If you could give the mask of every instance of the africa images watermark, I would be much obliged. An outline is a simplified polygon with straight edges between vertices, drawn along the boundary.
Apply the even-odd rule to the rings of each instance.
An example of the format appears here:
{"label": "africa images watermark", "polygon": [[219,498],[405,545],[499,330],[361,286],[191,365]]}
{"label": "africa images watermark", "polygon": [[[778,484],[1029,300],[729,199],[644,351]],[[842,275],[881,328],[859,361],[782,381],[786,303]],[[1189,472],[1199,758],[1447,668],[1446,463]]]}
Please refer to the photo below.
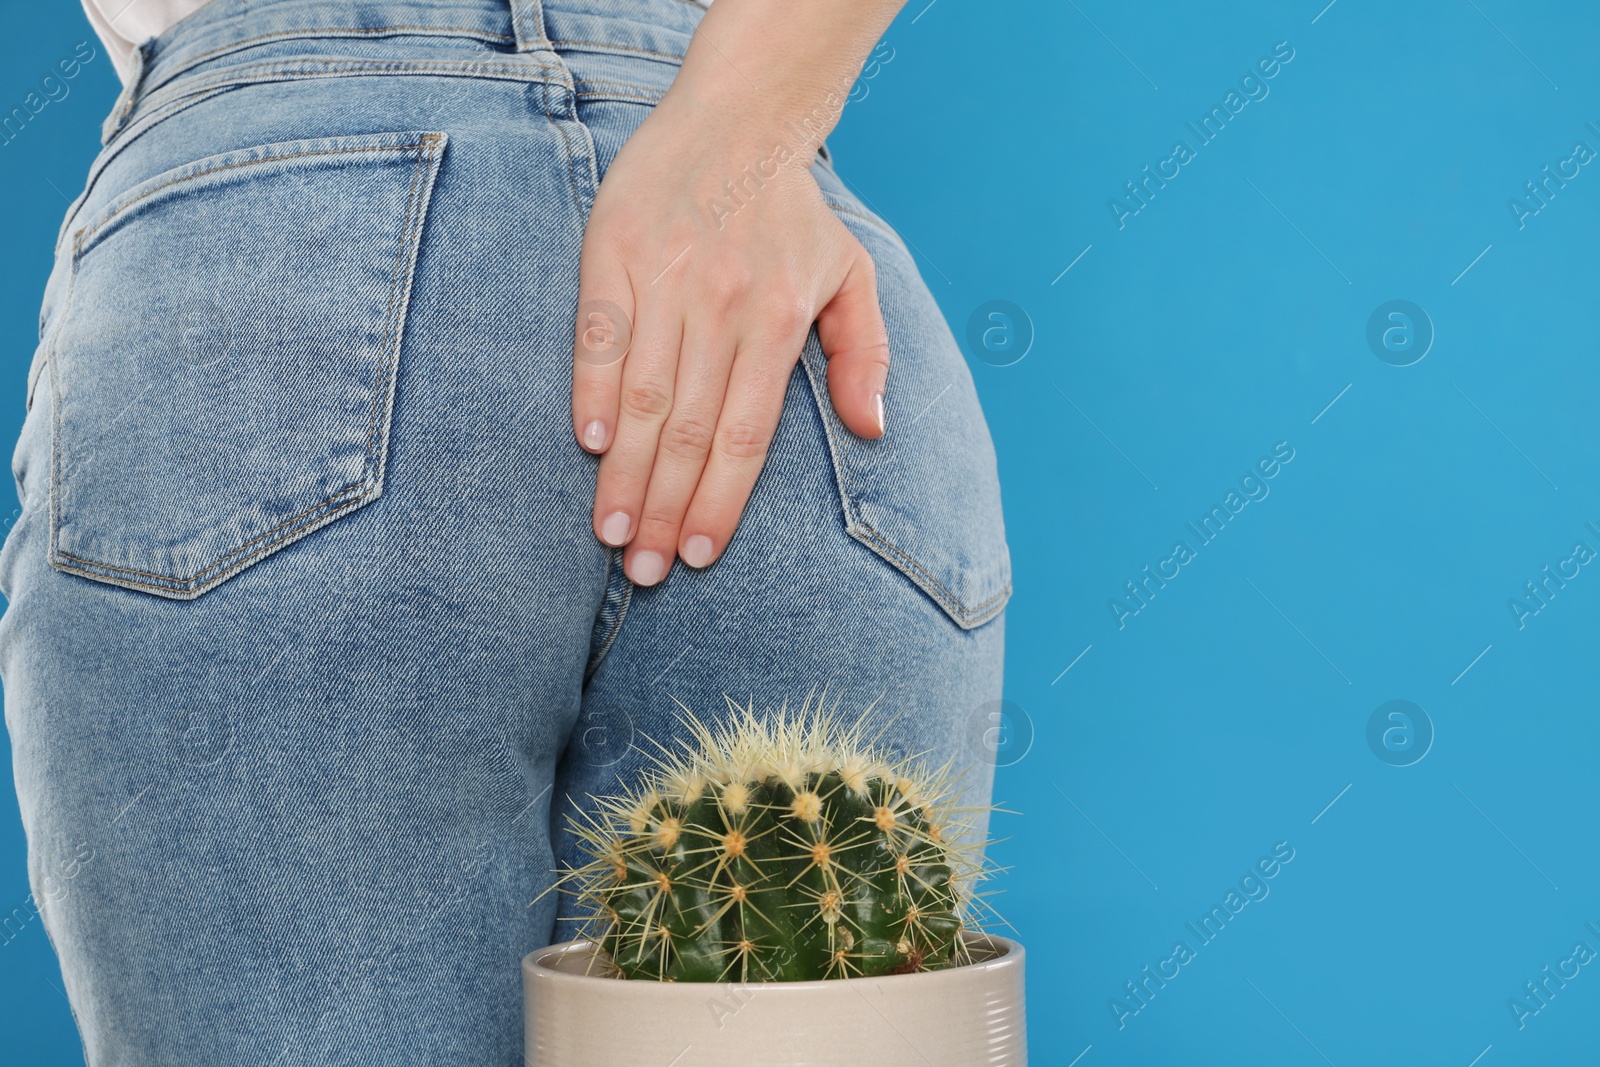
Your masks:
{"label": "africa images watermark", "polygon": [[1173,144],[1167,157],[1142,168],[1141,178],[1124,182],[1124,196],[1111,198],[1106,202],[1119,231],[1125,228],[1127,219],[1138,214],[1151,204],[1159,191],[1182,173],[1182,168],[1197,158],[1199,149],[1209,144],[1226,129],[1229,122],[1244,111],[1248,104],[1265,100],[1270,92],[1269,83],[1295,56],[1295,49],[1286,41],[1279,41],[1269,56],[1263,56],[1238,80],[1238,91],[1230,90],[1220,105],[1203,114],[1198,121],[1185,123],[1196,141],[1192,147],[1187,139],[1180,139]]}
{"label": "africa images watermark", "polygon": [[69,891],[69,884],[96,858],[96,853],[86,840],[72,844],[69,839],[62,839],[53,850],[57,855],[51,871],[42,876],[41,884],[43,901],[30,892],[24,902],[0,918],[0,948],[11,944],[36,920],[42,916],[43,909],[49,904],[62,900]]}
{"label": "africa images watermark", "polygon": [[1108,1005],[1119,1030],[1125,1029],[1127,1019],[1140,1014],[1166,985],[1182,973],[1182,968],[1197,959],[1199,950],[1212,942],[1251,903],[1264,901],[1270,893],[1270,883],[1297,854],[1287,840],[1276,842],[1270,855],[1263,856],[1240,877],[1235,888],[1230,888],[1220,903],[1214,904],[1196,920],[1185,924],[1195,943],[1192,947],[1187,938],[1175,941],[1168,956],[1151,965],[1144,965],[1137,980],[1125,981],[1123,994],[1111,997]]}
{"label": "africa images watermark", "polygon": [[[1555,965],[1545,964],[1537,981],[1525,981],[1522,995],[1508,998],[1507,1005],[1519,1031],[1526,1028],[1527,1020],[1540,1014],[1569,982],[1579,976],[1583,967],[1597,958],[1597,953],[1586,941],[1578,940],[1567,957],[1558,960]],[[1585,924],[1588,931],[1600,938],[1600,928],[1592,921]]]}
{"label": "africa images watermark", "polygon": [[[1524,181],[1521,194],[1508,198],[1508,206],[1519,231],[1526,228],[1527,219],[1538,215],[1556,196],[1559,190],[1565,188],[1567,182],[1579,176],[1582,167],[1597,158],[1597,151],[1582,139],[1574,142],[1567,157],[1557,161],[1553,168],[1550,164],[1543,165],[1539,179]],[[1600,138],[1600,129],[1592,120],[1585,125]]]}
{"label": "africa images watermark", "polygon": [[20,106],[14,107],[0,119],[0,145],[9,146],[22,130],[51,103],[64,100],[70,92],[69,82],[81,72],[83,66],[97,57],[97,49],[87,41],[75,45],[72,55],[62,59],[40,81],[38,90],[28,92]]}
{"label": "africa images watermark", "polygon": [[798,162],[803,166],[809,166],[817,148],[837,121],[845,103],[837,93],[829,91],[819,106],[814,107],[797,121],[791,119],[790,126],[798,147],[791,147],[788,142],[779,142],[766,157],[752,166],[746,163],[739,178],[725,182],[721,193],[706,202],[707,211],[718,229],[725,229],[726,221],[755,199],[768,182],[777,178],[783,167]]}
{"label": "africa images watermark", "polygon": [[[1584,541],[1576,541],[1570,555],[1552,564],[1544,565],[1537,579],[1524,582],[1523,595],[1507,599],[1507,605],[1519,631],[1525,629],[1528,619],[1540,614],[1566,585],[1580,575],[1583,566],[1597,558],[1597,552]],[[1585,524],[1587,529],[1600,539],[1600,528],[1592,521]]]}
{"label": "africa images watermark", "polygon": [[1125,583],[1125,596],[1108,598],[1107,605],[1119,630],[1125,629],[1127,619],[1141,613],[1154,599],[1158,591],[1180,575],[1183,567],[1198,557],[1199,549],[1211,543],[1249,503],[1265,500],[1270,493],[1268,481],[1278,475],[1283,467],[1294,459],[1295,451],[1286,440],[1275,445],[1271,455],[1262,457],[1238,480],[1238,490],[1228,490],[1220,505],[1214,505],[1196,521],[1185,524],[1195,537],[1195,547],[1186,539],[1175,542],[1168,557],[1142,569],[1142,577]]}

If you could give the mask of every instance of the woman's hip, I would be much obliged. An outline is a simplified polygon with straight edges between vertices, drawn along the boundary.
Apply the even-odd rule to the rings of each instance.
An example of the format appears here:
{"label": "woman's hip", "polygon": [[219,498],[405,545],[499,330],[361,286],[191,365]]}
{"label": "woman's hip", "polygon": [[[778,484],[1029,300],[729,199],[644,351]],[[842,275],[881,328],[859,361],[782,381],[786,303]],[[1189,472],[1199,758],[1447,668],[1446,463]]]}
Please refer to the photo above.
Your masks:
{"label": "woman's hip", "polygon": [[[740,685],[787,655],[781,686],[851,674],[855,688],[915,675],[917,722],[957,749],[974,707],[998,692],[999,616],[1011,588],[992,449],[968,371],[905,245],[822,163],[811,168],[829,202],[874,257],[892,353],[883,441],[856,440],[833,415],[815,337],[796,368],[777,445],[733,554],[693,584],[668,582],[638,602],[589,527],[595,463],[572,439],[568,403],[579,250],[590,201],[617,150],[667,88],[699,12],[680,0],[572,0],[532,7],[495,0],[363,5],[365,23],[338,24],[355,6],[295,0],[216,0],[153,47],[63,234],[16,470],[23,511],[0,556],[0,657],[35,886],[88,1029],[130,1033],[141,1051],[171,1049],[162,1010],[197,1036],[217,1031],[237,998],[215,975],[245,965],[244,989],[280,999],[236,1045],[268,1060],[289,1040],[334,1044],[422,1030],[404,1004],[433,1004],[417,1059],[488,1059],[513,1047],[516,954],[547,932],[554,905],[528,910],[559,848],[546,831],[558,764],[570,756],[585,689],[662,676],[684,652],[676,633],[725,620],[694,662],[708,672],[741,655]],[[478,1017],[458,1011],[447,987],[486,983]],[[895,631],[893,654],[872,667],[874,626]],[[167,1004],[137,995],[167,985]]]}

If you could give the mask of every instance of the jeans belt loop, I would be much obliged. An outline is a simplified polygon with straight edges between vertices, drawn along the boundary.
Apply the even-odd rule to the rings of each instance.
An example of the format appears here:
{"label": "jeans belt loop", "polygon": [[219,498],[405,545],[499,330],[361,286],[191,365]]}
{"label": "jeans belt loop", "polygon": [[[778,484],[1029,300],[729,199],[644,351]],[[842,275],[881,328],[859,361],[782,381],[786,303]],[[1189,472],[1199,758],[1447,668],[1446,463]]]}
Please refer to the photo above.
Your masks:
{"label": "jeans belt loop", "polygon": [[518,53],[550,50],[550,43],[546,34],[542,11],[541,0],[509,0]]}
{"label": "jeans belt loop", "polygon": [[131,56],[132,66],[125,85],[112,110],[102,126],[102,146],[108,144],[126,125],[138,101],[142,84],[152,56],[155,42],[153,38],[138,45]]}

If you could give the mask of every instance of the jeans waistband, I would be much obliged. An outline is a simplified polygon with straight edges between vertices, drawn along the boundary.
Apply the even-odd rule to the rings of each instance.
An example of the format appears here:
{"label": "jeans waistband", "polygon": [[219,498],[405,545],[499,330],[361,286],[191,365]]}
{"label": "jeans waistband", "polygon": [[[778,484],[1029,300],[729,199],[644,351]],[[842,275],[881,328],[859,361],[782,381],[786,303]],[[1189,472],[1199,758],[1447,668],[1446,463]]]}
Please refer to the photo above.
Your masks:
{"label": "jeans waistband", "polygon": [[323,38],[362,41],[409,38],[474,41],[490,54],[501,53],[509,60],[521,54],[531,60],[527,75],[534,80],[564,81],[559,55],[569,51],[589,51],[680,64],[705,9],[691,0],[212,0],[196,13],[138,48],[126,87],[104,128],[107,142],[126,125],[140,101],[191,69],[229,55],[299,38]]}

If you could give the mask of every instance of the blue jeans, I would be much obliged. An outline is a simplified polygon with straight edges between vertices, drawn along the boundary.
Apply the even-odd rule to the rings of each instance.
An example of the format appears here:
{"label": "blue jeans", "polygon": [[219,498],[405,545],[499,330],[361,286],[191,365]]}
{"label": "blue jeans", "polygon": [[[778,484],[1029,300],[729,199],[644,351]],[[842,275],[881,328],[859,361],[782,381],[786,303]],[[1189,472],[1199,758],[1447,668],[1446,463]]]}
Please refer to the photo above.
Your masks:
{"label": "blue jeans", "polygon": [[1001,690],[1002,608],[1011,588],[992,447],[964,361],[905,247],[821,159],[811,168],[829,203],[875,258],[893,356],[883,441],[855,439],[832,413],[815,336],[792,377],[776,442],[732,547],[703,573],[678,566],[660,586],[635,590],[589,526],[597,463],[572,440],[568,396],[581,234],[598,183],[621,145],[671,83],[702,10],[683,0],[217,0],[141,51],[139,74],[106,123],[106,146],[62,229],[14,469],[23,510],[0,555],[0,663],[34,895],[59,956],[90,1064],[519,1064],[521,955],[572,932],[548,888],[555,866],[577,858],[563,818],[676,739],[675,702],[714,716],[733,700],[796,704],[816,689],[849,711],[877,700],[890,746],[967,768],[969,800],[987,801],[993,771],[984,743]]}

